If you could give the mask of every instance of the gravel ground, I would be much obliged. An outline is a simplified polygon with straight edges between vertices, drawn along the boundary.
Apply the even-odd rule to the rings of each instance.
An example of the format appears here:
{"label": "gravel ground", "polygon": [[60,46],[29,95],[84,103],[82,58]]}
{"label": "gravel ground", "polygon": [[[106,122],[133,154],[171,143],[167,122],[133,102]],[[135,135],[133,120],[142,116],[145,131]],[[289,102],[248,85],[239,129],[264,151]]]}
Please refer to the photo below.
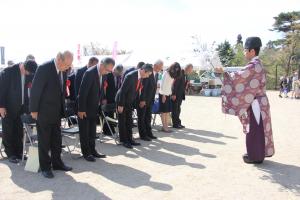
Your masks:
{"label": "gravel ground", "polygon": [[[262,165],[248,165],[243,163],[242,156],[245,151],[245,137],[238,119],[221,113],[220,98],[193,96],[188,96],[182,107],[182,122],[188,128],[168,134],[155,131],[158,139],[151,142],[141,142],[142,146],[129,150],[115,145],[111,139],[97,146],[109,157],[105,159],[101,159],[94,163],[89,163],[81,159],[72,159],[69,154],[63,154],[63,161],[75,169],[71,172],[54,172],[55,178],[50,180],[43,178],[42,175],[24,171],[24,166],[12,164],[5,160],[0,160],[0,200],[31,199],[79,200],[102,199],[188,199],[266,199],[271,200],[300,199],[300,158],[299,153],[300,117],[300,101],[291,99],[279,99],[276,92],[267,92],[270,98],[275,147],[276,152],[275,156],[266,160]],[[157,131],[162,127],[156,126]]]}

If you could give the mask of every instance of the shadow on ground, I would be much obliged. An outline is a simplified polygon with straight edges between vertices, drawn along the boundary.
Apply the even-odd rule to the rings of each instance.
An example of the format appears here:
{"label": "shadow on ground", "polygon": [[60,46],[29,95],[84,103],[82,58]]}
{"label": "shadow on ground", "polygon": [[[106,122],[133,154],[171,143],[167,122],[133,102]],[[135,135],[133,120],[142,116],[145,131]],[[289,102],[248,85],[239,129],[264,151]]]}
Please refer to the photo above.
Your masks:
{"label": "shadow on ground", "polygon": [[[206,152],[202,152],[197,148],[173,142],[165,141],[164,138],[169,137],[181,140],[180,139],[203,143],[211,143],[215,145],[227,145],[222,139],[236,139],[236,138],[213,132],[200,130],[186,129],[177,130],[169,134],[158,132],[153,132],[159,138],[150,142],[146,142],[142,141],[142,145],[130,150],[118,145],[111,143],[101,143],[100,150],[109,156],[113,157],[122,155],[132,160],[132,162],[141,157],[147,160],[172,167],[175,166],[185,165],[194,168],[203,169],[206,167],[199,163],[194,163],[186,161],[186,157],[193,156],[199,156],[213,159],[218,156]],[[51,180],[45,179],[39,174],[35,174],[24,171],[23,166],[18,166],[10,163],[6,160],[1,160],[1,162],[6,163],[11,171],[11,180],[20,187],[32,193],[44,192],[48,190],[52,192],[52,199],[79,199],[84,196],[91,197],[94,199],[111,199],[101,192],[101,188],[96,188],[87,183],[79,182],[67,173],[59,172],[55,172],[55,178]],[[171,185],[151,180],[151,175],[141,170],[130,167],[126,165],[109,163],[102,159],[98,159],[96,163],[89,163],[82,159],[71,159],[70,155],[64,154],[63,158],[67,164],[73,167],[72,173],[78,174],[88,172],[94,182],[98,175],[117,184],[132,188],[136,188],[144,186],[149,187],[155,190],[165,191],[169,191],[173,189]],[[67,197],[65,193],[73,195]],[[297,185],[297,190],[299,189],[299,185]],[[138,134],[134,136],[139,137]]]}
{"label": "shadow on ground", "polygon": [[[135,158],[142,157],[148,160],[162,164],[172,166],[186,165],[193,168],[203,169],[206,167],[199,163],[193,163],[187,162],[185,158],[188,156],[200,156],[208,158],[215,158],[218,156],[204,152],[200,152],[198,148],[196,148],[181,144],[172,142],[168,142],[162,139],[169,137],[181,140],[188,140],[201,143],[211,143],[217,145],[226,145],[226,143],[216,139],[237,139],[234,137],[226,136],[226,135],[219,133],[208,131],[189,129],[183,129],[179,130],[175,130],[171,133],[164,133],[157,131],[152,132],[159,138],[156,140],[152,140],[151,142],[147,142],[141,141],[143,145],[137,147],[132,150],[128,150],[122,147],[123,146],[118,146],[118,149],[109,146],[114,146],[114,144],[108,143],[101,144],[105,153],[110,156],[116,156],[123,155],[130,158]],[[135,137],[139,137],[137,133]],[[157,126],[156,129],[160,129]]]}
{"label": "shadow on ground", "polygon": [[32,193],[36,193],[46,191],[51,191],[52,195],[51,199],[58,200],[68,200],[68,199],[72,200],[81,199],[85,196],[87,197],[91,197],[94,199],[111,199],[100,191],[98,190],[102,188],[97,189],[91,186],[90,184],[76,181],[74,178],[66,173],[59,171],[54,171],[55,177],[54,179],[45,179],[39,172],[38,174],[24,171],[24,166],[17,165],[10,163],[6,160],[1,160],[1,162],[7,164],[11,171],[11,177],[10,177],[14,184],[23,189],[27,191]]}
{"label": "shadow on ground", "polygon": [[[222,141],[216,140],[217,139],[238,139],[235,137],[227,136],[221,133],[213,132],[212,131],[198,130],[186,128],[184,129],[175,129],[177,130],[171,133],[164,133],[158,132],[160,137],[170,137],[178,139],[183,139],[197,142],[204,143],[210,143],[220,145],[226,145],[226,143]],[[159,128],[156,129],[159,130]]]}
{"label": "shadow on ground", "polygon": [[282,190],[288,190],[294,193],[295,195],[300,196],[300,167],[297,166],[280,163],[274,161],[266,160],[263,164],[259,165],[256,166],[261,170],[267,173],[260,179],[267,180],[268,180],[274,183],[279,184],[282,186]]}

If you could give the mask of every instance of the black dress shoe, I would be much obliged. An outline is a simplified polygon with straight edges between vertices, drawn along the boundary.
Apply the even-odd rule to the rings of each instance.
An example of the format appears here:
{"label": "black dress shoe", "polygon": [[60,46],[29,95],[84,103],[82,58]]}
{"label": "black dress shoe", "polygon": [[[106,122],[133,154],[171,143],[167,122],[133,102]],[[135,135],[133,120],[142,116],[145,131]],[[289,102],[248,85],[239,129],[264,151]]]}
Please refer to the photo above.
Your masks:
{"label": "black dress shoe", "polygon": [[53,170],[69,171],[73,170],[71,169],[73,168],[65,165],[60,165],[62,166],[53,166]]}
{"label": "black dress shoe", "polygon": [[146,136],[144,137],[139,138],[144,141],[151,141],[151,138]]}
{"label": "black dress shoe", "polygon": [[47,171],[42,171],[42,175],[46,178],[50,178],[48,179],[53,178],[54,178],[54,176],[51,170]]}
{"label": "black dress shoe", "polygon": [[248,155],[244,155],[243,158],[244,162],[248,164],[260,164],[264,162],[262,161],[254,161],[249,159]]}
{"label": "black dress shoe", "polygon": [[99,152],[94,152],[92,155],[97,158],[106,158],[106,155],[102,154],[97,153]]}
{"label": "black dress shoe", "polygon": [[179,125],[175,125],[174,127],[173,125],[173,128],[177,129],[181,129],[184,128]]}
{"label": "black dress shoe", "polygon": [[137,142],[133,141],[132,141],[129,143],[133,146],[140,146],[141,144]]}
{"label": "black dress shoe", "polygon": [[9,162],[17,164],[15,163],[19,163],[19,161],[16,156],[11,156],[8,158]]}
{"label": "black dress shoe", "polygon": [[185,126],[183,125],[179,125],[180,128],[185,128]]}
{"label": "black dress shoe", "polygon": [[87,161],[91,162],[95,162],[96,160],[93,155],[87,155],[89,156],[84,156],[84,159]]}
{"label": "black dress shoe", "polygon": [[157,139],[157,137],[152,135],[147,136],[152,139]]}
{"label": "black dress shoe", "polygon": [[132,145],[129,143],[123,143],[123,145],[124,147],[129,149],[133,149]]}

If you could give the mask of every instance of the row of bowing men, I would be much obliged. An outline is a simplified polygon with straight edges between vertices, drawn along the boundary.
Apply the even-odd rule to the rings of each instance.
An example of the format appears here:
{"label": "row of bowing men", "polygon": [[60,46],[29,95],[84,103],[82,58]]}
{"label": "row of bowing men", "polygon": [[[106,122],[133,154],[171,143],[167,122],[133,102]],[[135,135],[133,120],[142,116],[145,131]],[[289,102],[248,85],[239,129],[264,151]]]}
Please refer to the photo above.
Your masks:
{"label": "row of bowing men", "polygon": [[[137,122],[140,139],[146,141],[150,141],[158,138],[153,134],[151,125],[153,109],[152,109],[158,89],[159,74],[163,71],[163,60],[157,60],[153,65],[143,62],[139,62],[136,67],[132,67],[126,70],[122,65],[118,65],[114,66],[114,60],[110,58],[103,59],[99,65],[97,57],[91,57],[87,65],[79,69],[74,73],[68,76],[72,87],[69,88],[75,93],[68,96],[77,102],[75,109],[78,114],[78,118],[80,133],[80,139],[81,147],[84,158],[88,161],[94,161],[96,157],[105,157],[105,155],[100,154],[95,151],[95,143],[96,125],[98,122],[101,106],[106,105],[110,105],[115,109],[105,112],[105,116],[113,118],[116,114],[118,121],[119,142],[125,147],[130,149],[141,144],[134,140],[132,131],[133,125],[133,114],[134,108],[137,112]],[[179,117],[181,103],[185,96],[184,96],[186,85],[186,74],[191,71],[193,65],[188,65],[187,69],[183,70],[178,63],[170,66],[167,71],[173,76],[170,83],[160,83],[170,87],[171,92],[169,101],[167,105],[172,111],[173,128],[184,128]],[[104,135],[111,135],[110,131],[116,132],[114,125],[112,123],[109,128],[107,123],[104,123],[103,132]],[[103,62],[103,70],[96,66],[101,66]],[[164,106],[159,101],[159,108]],[[96,74],[100,74],[99,78]]]}
{"label": "row of bowing men", "polygon": [[[67,109],[71,109],[77,114],[80,137],[81,150],[85,160],[93,162],[98,158],[105,158],[106,156],[97,152],[95,145],[96,131],[101,105],[114,105],[115,109],[105,113],[108,116],[112,117],[117,113],[119,138],[122,145],[127,148],[132,148],[141,144],[133,139],[132,132],[133,124],[132,113],[133,109],[137,109],[139,134],[141,140],[150,141],[157,138],[153,135],[151,124],[152,114],[152,108],[157,90],[159,73],[163,70],[163,63],[160,59],[153,64],[138,63],[137,67],[128,68],[125,72],[122,65],[115,65],[114,59],[107,57],[100,61],[95,57],[91,57],[87,65],[79,69],[74,73],[70,73],[73,60],[73,55],[70,51],[58,52],[55,58],[38,66],[33,57],[25,61],[6,68],[0,73],[0,111],[3,129],[3,143],[9,162],[18,163],[23,153],[23,132],[21,117],[24,113],[30,113],[37,125],[39,162],[40,168],[44,177],[49,178],[54,177],[52,170],[70,171],[72,168],[64,164],[61,158],[62,141],[60,128],[61,124],[61,118],[65,116]],[[178,104],[173,103],[172,110],[173,128],[183,128],[179,118],[181,101],[184,97],[181,92],[178,97],[179,87],[186,83],[185,71],[177,64],[167,70],[172,76],[171,82],[164,85],[172,85],[172,97],[177,96]],[[103,134],[110,134],[108,126],[104,123]],[[112,125],[112,131],[116,132]],[[184,82],[175,81],[180,79]]]}

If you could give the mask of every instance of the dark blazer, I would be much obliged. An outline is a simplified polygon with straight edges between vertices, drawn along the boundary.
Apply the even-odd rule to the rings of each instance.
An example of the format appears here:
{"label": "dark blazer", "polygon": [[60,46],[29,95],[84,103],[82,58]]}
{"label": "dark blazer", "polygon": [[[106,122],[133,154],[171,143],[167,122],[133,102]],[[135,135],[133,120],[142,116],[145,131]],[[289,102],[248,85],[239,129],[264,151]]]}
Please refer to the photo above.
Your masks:
{"label": "dark blazer", "polygon": [[[21,78],[21,74],[19,66],[21,64],[16,64],[12,66],[5,68],[0,74],[0,107],[6,108],[8,116],[14,118],[15,118],[22,113],[20,113],[22,106],[22,97]],[[27,87],[30,77],[25,76],[24,95],[24,106],[28,105],[28,87]]]}
{"label": "dark blazer", "polygon": [[[67,77],[66,72],[59,72],[58,75],[54,61],[54,60],[45,63],[39,66],[34,77],[30,97],[30,112],[38,112],[38,121],[41,121],[49,123],[56,123],[60,122],[61,118],[64,117],[65,105],[65,101],[66,81]],[[59,74],[62,74],[62,81]]]}
{"label": "dark blazer", "polygon": [[93,67],[89,68],[84,74],[79,90],[78,97],[78,111],[81,112],[86,112],[87,116],[87,118],[96,118],[98,115],[98,110],[100,99],[100,80],[99,73],[96,65]]}
{"label": "dark blazer", "polygon": [[156,75],[156,81],[153,73],[148,77],[150,78],[143,79],[143,88],[140,97],[140,101],[146,101],[147,106],[148,105],[152,105],[154,101],[157,88],[158,74],[157,72]]}
{"label": "dark blazer", "polygon": [[[108,73],[108,74],[104,76],[104,81],[108,82],[107,83],[107,87],[105,91],[104,84],[102,84],[102,88],[104,92],[104,96],[103,99],[106,99],[108,104],[110,104],[115,103],[115,99],[118,89],[119,89],[117,84],[116,86],[115,77],[113,73]],[[121,77],[116,77],[120,81],[121,83]]]}
{"label": "dark blazer", "polygon": [[122,81],[124,81],[127,74],[128,74],[136,70],[136,68],[134,67],[130,67],[132,68],[128,68],[124,73],[122,77]]}
{"label": "dark blazer", "polygon": [[184,70],[182,70],[181,75],[176,79],[175,80],[175,81],[172,87],[172,95],[176,95],[176,98],[180,99],[185,100],[185,93],[186,83],[186,79]]}
{"label": "dark blazer", "polygon": [[131,72],[126,75],[121,87],[118,91],[116,97],[116,102],[118,106],[124,106],[130,108],[132,107],[132,105],[136,99],[138,93],[136,90],[137,85],[138,81],[138,70],[136,70]]}
{"label": "dark blazer", "polygon": [[146,103],[147,104],[151,102],[151,96],[153,95],[149,95],[149,91],[151,91],[151,87],[149,87],[150,83],[150,79],[148,78],[144,78],[146,79],[142,79],[142,87],[143,85],[141,92],[141,93],[142,94],[138,95],[137,100],[137,102],[145,101]]}
{"label": "dark blazer", "polygon": [[87,70],[88,69],[87,66],[85,66],[83,67],[78,69],[75,74],[75,95],[78,96],[79,89],[81,84],[82,79],[84,74]]}

